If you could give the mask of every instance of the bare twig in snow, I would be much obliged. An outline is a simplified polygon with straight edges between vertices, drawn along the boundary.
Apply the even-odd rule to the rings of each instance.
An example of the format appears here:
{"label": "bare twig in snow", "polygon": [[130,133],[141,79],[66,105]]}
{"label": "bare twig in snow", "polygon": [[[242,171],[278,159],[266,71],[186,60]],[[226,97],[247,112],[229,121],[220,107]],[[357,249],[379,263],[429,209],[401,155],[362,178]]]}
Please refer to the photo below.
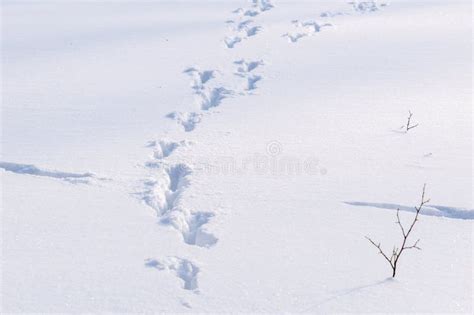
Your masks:
{"label": "bare twig in snow", "polygon": [[397,219],[396,223],[400,228],[403,237],[400,248],[394,247],[390,256],[389,256],[381,249],[381,244],[374,241],[369,237],[365,236],[370,242],[370,243],[377,248],[379,252],[390,265],[392,269],[392,277],[395,277],[399,260],[401,255],[405,250],[411,249],[415,249],[422,250],[418,245],[419,239],[411,245],[408,245],[408,239],[417,221],[421,210],[424,205],[430,201],[429,199],[425,199],[425,193],[426,183],[423,188],[421,200],[419,205],[415,207],[416,212],[413,220],[407,229],[405,228],[400,219],[400,215],[399,214],[400,210],[398,208],[396,215]]}
{"label": "bare twig in snow", "polygon": [[410,111],[409,110],[409,115],[407,121],[406,128],[406,132],[407,132],[411,129],[412,129],[418,126],[418,124],[412,125],[411,124],[411,119],[413,115],[414,114]]}

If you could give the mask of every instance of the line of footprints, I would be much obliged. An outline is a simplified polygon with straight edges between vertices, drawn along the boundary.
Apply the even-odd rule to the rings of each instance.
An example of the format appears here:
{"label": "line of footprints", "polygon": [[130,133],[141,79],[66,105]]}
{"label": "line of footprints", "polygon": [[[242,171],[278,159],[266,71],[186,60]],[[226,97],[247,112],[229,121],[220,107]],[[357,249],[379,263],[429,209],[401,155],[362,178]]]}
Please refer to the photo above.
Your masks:
{"label": "line of footprints", "polygon": [[[146,145],[153,151],[150,160],[145,163],[145,167],[149,172],[149,177],[141,183],[141,189],[139,196],[144,203],[155,210],[160,223],[177,231],[183,242],[189,245],[210,249],[218,243],[218,238],[208,229],[207,225],[217,213],[210,211],[201,211],[188,206],[183,201],[188,189],[193,183],[193,167],[185,163],[168,163],[168,158],[178,150],[184,150],[194,144],[189,141],[158,140],[160,141],[151,141]],[[216,113],[213,109],[219,107],[227,98],[242,95],[250,95],[258,86],[258,82],[263,79],[260,70],[266,63],[260,59],[250,60],[240,59],[233,61],[234,75],[241,79],[242,84],[240,89],[234,90],[221,84],[216,78],[222,75],[219,71],[210,69],[201,69],[197,67],[189,67],[182,72],[191,79],[191,88],[194,95],[197,109],[189,112],[174,111],[166,116],[173,120],[187,132],[193,132],[206,115]],[[223,40],[225,49],[232,49],[262,31],[263,27],[255,24],[255,20],[261,14],[275,8],[269,0],[252,0],[248,8],[237,8],[232,13],[234,18],[226,21],[231,33]],[[199,286],[198,277],[201,270],[192,259],[180,257],[165,257],[160,259],[152,258],[145,259],[145,266],[151,268],[172,273],[181,280],[183,289],[199,294]],[[327,22],[303,21],[293,20],[294,31],[284,34],[290,43],[294,43],[304,37],[309,36],[333,25]],[[352,10],[361,13],[374,12],[387,4],[378,4],[374,1],[354,1],[349,3]],[[347,12],[328,12],[320,13],[321,19],[350,14]]]}
{"label": "line of footprints", "polygon": [[340,16],[349,15],[353,12],[362,14],[375,12],[389,5],[385,3],[379,3],[375,1],[353,1],[348,3],[351,9],[339,11],[330,11],[322,12],[319,16],[323,22],[318,22],[313,20],[303,21],[295,20],[291,21],[293,29],[287,33],[283,34],[282,37],[286,37],[290,43],[295,43],[305,37],[310,37],[320,32],[329,27],[335,26],[333,24],[326,21],[329,18],[334,18]]}

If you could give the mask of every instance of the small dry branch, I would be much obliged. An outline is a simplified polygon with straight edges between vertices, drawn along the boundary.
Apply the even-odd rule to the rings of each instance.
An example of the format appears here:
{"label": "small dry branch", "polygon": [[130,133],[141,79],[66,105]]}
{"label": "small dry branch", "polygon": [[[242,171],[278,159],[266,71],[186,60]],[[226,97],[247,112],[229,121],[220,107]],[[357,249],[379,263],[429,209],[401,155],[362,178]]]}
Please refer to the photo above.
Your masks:
{"label": "small dry branch", "polygon": [[409,110],[409,115],[407,121],[406,128],[406,132],[407,132],[411,129],[412,129],[418,126],[418,124],[412,125],[411,124],[411,119],[413,115],[414,114],[410,111]]}
{"label": "small dry branch", "polygon": [[411,249],[415,249],[422,250],[418,245],[419,239],[410,245],[408,245],[408,240],[415,225],[418,220],[420,212],[423,206],[424,206],[431,200],[425,199],[425,195],[426,183],[423,188],[421,200],[418,206],[415,206],[415,210],[416,210],[414,219],[408,227],[405,227],[401,222],[399,213],[400,211],[398,208],[396,215],[397,219],[396,223],[400,228],[403,237],[401,243],[399,247],[394,246],[394,247],[390,256],[385,253],[382,249],[381,244],[374,241],[369,237],[367,235],[366,237],[372,245],[376,247],[385,260],[390,264],[392,271],[392,277],[395,277],[399,260],[402,254],[406,250]]}

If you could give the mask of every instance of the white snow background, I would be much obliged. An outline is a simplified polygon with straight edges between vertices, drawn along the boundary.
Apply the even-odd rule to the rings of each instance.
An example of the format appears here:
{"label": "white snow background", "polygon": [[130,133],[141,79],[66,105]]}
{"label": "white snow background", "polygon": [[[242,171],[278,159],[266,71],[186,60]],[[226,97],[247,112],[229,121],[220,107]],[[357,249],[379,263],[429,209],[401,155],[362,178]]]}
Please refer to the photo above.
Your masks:
{"label": "white snow background", "polygon": [[[472,86],[472,12],[469,0],[313,1],[47,1],[2,1],[1,209],[2,245],[1,313],[162,313],[341,313],[354,312],[403,313],[473,313]],[[405,225],[411,221],[424,184],[431,203],[424,207],[412,235],[422,249],[404,252],[394,280],[389,265],[364,236],[377,239],[388,253],[400,242],[400,230],[395,223],[397,207]],[[409,110],[416,128],[404,132]]]}

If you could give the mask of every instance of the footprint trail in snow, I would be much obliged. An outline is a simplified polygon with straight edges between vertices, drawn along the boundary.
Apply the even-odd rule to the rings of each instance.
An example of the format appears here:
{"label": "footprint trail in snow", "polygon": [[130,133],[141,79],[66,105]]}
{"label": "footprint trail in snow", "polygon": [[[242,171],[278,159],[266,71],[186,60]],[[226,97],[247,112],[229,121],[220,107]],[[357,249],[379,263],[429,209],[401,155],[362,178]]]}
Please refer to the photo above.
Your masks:
{"label": "footprint trail in snow", "polygon": [[[163,140],[150,142],[148,146],[154,149],[152,159],[144,165],[150,170],[150,177],[143,181],[142,190],[140,197],[147,205],[155,210],[162,224],[170,226],[179,231],[185,243],[194,246],[209,248],[213,246],[218,242],[218,238],[207,229],[207,225],[216,214],[211,211],[201,211],[195,210],[185,204],[184,197],[192,182],[193,171],[191,166],[185,163],[179,163],[171,164],[167,161],[176,150],[187,147],[186,142],[167,141]],[[229,97],[248,94],[256,89],[263,76],[258,72],[264,63],[261,59],[249,60],[241,59],[233,62],[236,69],[233,74],[241,78],[243,82],[242,90],[235,91],[218,82],[217,78],[223,76],[219,71],[212,69],[201,69],[195,66],[187,68],[183,72],[191,78],[191,88],[194,95],[197,109],[187,112],[174,111],[166,117],[175,120],[177,124],[182,126],[185,132],[193,132],[202,121],[203,117],[214,113],[213,109],[220,106]],[[253,0],[249,8],[239,8],[233,11],[237,18],[226,21],[232,33],[224,39],[225,47],[232,49],[243,41],[259,34],[263,27],[253,22],[258,15],[273,8],[269,0]],[[173,257],[161,260],[157,259],[150,259],[146,261],[146,266],[158,269],[171,271],[179,278],[184,281],[184,290],[197,290],[197,276],[199,269],[196,264],[187,259]]]}
{"label": "footprint trail in snow", "polygon": [[[286,37],[290,43],[296,43],[301,39],[305,37],[309,37],[321,32],[325,29],[329,27],[334,26],[334,24],[327,22],[319,22],[312,20],[304,21],[294,20],[290,22],[293,24],[293,30],[282,35],[282,37]],[[352,10],[334,11],[326,11],[319,14],[319,17],[325,20],[328,18],[332,18],[340,16],[350,15],[354,12],[362,14],[378,11],[383,8],[389,5],[386,3],[381,3],[374,1],[353,1],[348,3],[351,7]]]}
{"label": "footprint trail in snow", "polygon": [[237,17],[226,21],[230,29],[231,34],[228,35],[224,40],[225,46],[230,49],[235,48],[237,44],[239,44],[246,40],[251,38],[258,34],[263,28],[261,25],[257,25],[254,20],[262,13],[273,8],[273,6],[269,0],[253,0],[249,8],[238,8],[231,12]]}

